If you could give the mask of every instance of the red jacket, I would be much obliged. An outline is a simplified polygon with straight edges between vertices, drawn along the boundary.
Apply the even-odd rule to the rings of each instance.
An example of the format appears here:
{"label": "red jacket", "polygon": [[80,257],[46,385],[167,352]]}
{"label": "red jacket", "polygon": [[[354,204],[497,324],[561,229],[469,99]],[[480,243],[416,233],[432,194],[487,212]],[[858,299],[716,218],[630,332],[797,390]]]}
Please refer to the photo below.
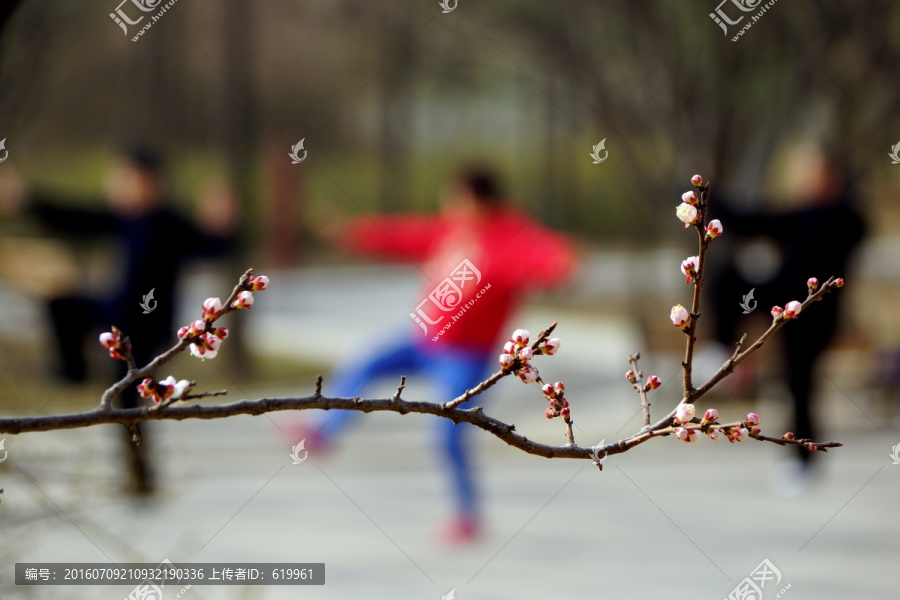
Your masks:
{"label": "red jacket", "polygon": [[411,323],[426,347],[463,347],[481,351],[493,350],[497,342],[511,333],[506,331],[508,319],[528,290],[561,284],[568,278],[574,266],[574,255],[569,239],[540,225],[534,218],[508,208],[490,209],[488,217],[414,214],[360,217],[352,221],[345,230],[342,246],[355,253],[382,256],[414,263],[424,274],[423,293],[408,306]]}

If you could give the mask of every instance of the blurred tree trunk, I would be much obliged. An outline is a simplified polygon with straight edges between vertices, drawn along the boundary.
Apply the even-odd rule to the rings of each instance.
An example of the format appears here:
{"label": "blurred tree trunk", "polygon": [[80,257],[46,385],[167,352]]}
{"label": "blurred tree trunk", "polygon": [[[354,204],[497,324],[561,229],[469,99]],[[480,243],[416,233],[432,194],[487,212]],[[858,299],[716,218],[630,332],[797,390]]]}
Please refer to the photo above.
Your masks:
{"label": "blurred tree trunk", "polygon": [[[221,129],[229,177],[240,201],[235,247],[231,255],[230,273],[240,273],[246,269],[249,228],[245,224],[253,222],[254,199],[258,191],[255,181],[257,138],[257,125],[252,98],[256,90],[256,83],[253,76],[255,67],[256,33],[252,4],[244,0],[228,0],[223,10],[218,11],[224,21],[222,28],[223,70],[225,74],[221,84],[228,87],[223,96],[224,106],[224,120],[216,125]],[[237,319],[231,325],[235,330],[234,341],[241,341],[226,354],[230,357],[229,370],[246,377],[252,369],[243,331],[247,320]]]}

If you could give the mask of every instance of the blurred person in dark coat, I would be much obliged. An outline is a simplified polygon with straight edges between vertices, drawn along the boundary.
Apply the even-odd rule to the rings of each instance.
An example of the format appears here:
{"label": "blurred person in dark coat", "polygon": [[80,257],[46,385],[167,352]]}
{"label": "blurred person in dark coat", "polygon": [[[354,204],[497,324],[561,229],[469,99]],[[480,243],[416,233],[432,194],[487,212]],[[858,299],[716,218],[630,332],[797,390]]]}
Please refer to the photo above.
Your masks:
{"label": "blurred person in dark coat", "polygon": [[[175,336],[173,321],[179,271],[192,258],[218,256],[229,247],[236,204],[232,195],[222,191],[201,200],[196,224],[172,209],[159,155],[146,148],[139,147],[122,152],[106,175],[104,199],[84,200],[39,192],[25,194],[18,201],[7,198],[5,203],[7,211],[17,208],[36,219],[54,234],[70,240],[109,238],[116,243],[114,261],[122,277],[105,293],[93,293],[89,290],[54,298],[49,303],[49,314],[58,351],[60,376],[71,382],[82,382],[88,377],[85,343],[114,324],[130,338],[136,363],[141,367],[171,344]],[[146,440],[140,449],[131,444],[131,433],[126,430],[132,452],[130,467],[132,490],[139,493],[152,491],[153,483],[146,459]],[[141,403],[133,388],[121,394],[121,406],[129,409]]]}
{"label": "blurred person in dark coat", "polygon": [[[794,188],[795,205],[790,210],[742,211],[731,210],[727,203],[712,205],[711,212],[725,222],[729,234],[740,245],[744,240],[765,238],[775,244],[780,252],[778,267],[762,281],[750,277],[732,261],[721,273],[710,277],[716,309],[716,336],[723,347],[732,347],[741,334],[739,300],[753,288],[760,307],[767,312],[774,305],[783,306],[791,300],[803,301],[807,295],[807,280],[813,276],[822,283],[832,276],[845,278],[851,254],[864,236],[864,223],[856,204],[856,196],[844,158],[819,145],[805,144],[794,149],[788,158],[787,175]],[[815,414],[814,394],[822,387],[814,376],[820,357],[830,344],[839,325],[842,292],[829,294],[781,330],[785,353],[784,365],[786,381],[791,395],[793,413],[792,430],[796,437],[818,439],[821,434]],[[808,474],[811,452],[798,446],[801,473]],[[750,262],[762,262],[758,252]]]}

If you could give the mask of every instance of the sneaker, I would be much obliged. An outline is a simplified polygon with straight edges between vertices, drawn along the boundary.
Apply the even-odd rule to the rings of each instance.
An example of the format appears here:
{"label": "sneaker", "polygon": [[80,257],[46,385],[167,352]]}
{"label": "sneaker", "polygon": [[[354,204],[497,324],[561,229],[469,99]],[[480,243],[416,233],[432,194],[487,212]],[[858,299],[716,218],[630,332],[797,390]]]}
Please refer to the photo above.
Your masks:
{"label": "sneaker", "polygon": [[480,521],[476,515],[463,513],[455,516],[445,523],[442,528],[441,535],[444,545],[450,547],[457,547],[467,545],[474,543],[480,539],[482,532]]}

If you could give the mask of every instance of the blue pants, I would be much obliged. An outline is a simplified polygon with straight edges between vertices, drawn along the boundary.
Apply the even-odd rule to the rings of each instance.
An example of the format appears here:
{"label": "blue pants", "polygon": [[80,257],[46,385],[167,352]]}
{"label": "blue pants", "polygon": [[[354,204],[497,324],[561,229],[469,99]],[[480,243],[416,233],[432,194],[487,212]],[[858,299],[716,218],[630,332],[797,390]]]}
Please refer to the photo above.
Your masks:
{"label": "blue pants", "polygon": [[[405,340],[400,346],[388,347],[374,354],[365,362],[356,362],[338,368],[331,378],[330,395],[340,397],[362,396],[366,386],[374,380],[385,377],[422,375],[436,385],[440,401],[449,401],[481,382],[488,376],[492,354],[468,350],[441,348],[423,351],[421,346]],[[467,433],[472,427],[464,422],[456,426],[450,419],[439,418],[436,424],[443,451],[449,461],[457,506],[459,512],[474,515],[477,511],[476,495],[471,470],[470,456],[465,441]],[[329,438],[339,433],[357,416],[356,411],[347,410],[328,415],[319,432]],[[470,399],[463,407],[470,405]]]}

